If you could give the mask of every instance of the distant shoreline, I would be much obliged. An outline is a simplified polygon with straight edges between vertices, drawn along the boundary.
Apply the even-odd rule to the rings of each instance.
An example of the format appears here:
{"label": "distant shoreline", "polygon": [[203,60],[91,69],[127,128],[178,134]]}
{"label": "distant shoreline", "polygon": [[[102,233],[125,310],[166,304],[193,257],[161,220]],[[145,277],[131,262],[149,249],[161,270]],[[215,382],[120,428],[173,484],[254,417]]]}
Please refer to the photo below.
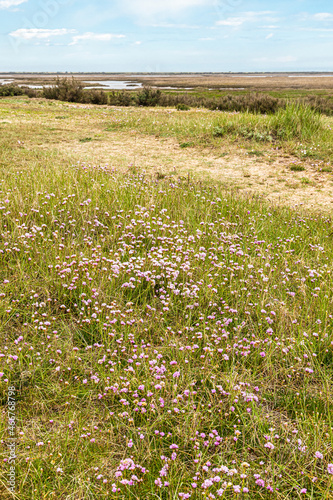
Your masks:
{"label": "distant shoreline", "polygon": [[333,71],[323,72],[325,71],[315,72],[302,72],[292,71],[290,72],[196,72],[150,72],[90,72],[0,72],[0,77],[5,76],[13,75],[17,76],[24,75],[25,77],[30,76],[38,76],[40,77],[44,76],[48,77],[65,76],[84,76],[95,75],[107,77],[108,76],[114,76],[125,75],[133,77],[165,77],[169,76],[173,77],[178,76],[218,76],[229,77],[227,76],[236,77],[238,76],[243,77],[249,77],[268,76],[272,77],[295,76],[302,77],[300,76],[319,77],[319,76],[326,77],[333,76]]}

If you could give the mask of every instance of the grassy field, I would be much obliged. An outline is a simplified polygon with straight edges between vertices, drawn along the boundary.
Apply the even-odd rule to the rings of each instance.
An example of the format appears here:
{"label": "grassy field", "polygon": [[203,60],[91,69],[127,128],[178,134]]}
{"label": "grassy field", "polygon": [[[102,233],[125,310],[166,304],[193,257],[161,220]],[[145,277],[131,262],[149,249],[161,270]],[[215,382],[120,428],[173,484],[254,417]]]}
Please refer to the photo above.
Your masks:
{"label": "grassy field", "polygon": [[[330,184],[331,118],[305,117],[302,129],[291,127],[289,115],[271,117],[195,111],[120,109],[16,98],[0,100],[0,311],[1,469],[0,496],[5,499],[188,499],[330,499],[333,495],[332,321],[332,269],[333,253],[331,212],[290,208],[262,200],[257,192],[240,195],[213,176],[185,167],[195,156],[200,164],[208,154],[220,155],[236,146],[259,153],[273,148],[277,155],[295,154],[298,167],[313,162]],[[8,411],[16,415],[16,495],[8,491],[9,450]],[[268,134],[280,128],[293,134],[275,140],[242,134],[244,127],[259,134]],[[139,163],[159,151],[151,167]],[[121,140],[125,146],[120,155],[111,146]],[[147,144],[147,150],[136,156],[135,144]],[[161,154],[172,142],[174,146],[168,159]],[[180,157],[185,165],[175,174],[174,165]]]}

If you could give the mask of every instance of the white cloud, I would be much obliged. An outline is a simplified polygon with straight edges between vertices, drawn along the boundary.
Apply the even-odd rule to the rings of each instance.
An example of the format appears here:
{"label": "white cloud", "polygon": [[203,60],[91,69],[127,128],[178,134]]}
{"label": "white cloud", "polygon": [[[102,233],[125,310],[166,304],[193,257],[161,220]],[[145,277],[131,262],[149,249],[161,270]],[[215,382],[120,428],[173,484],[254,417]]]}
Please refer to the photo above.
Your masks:
{"label": "white cloud", "polygon": [[271,33],[266,36],[266,40],[271,39],[274,35],[275,34]]}
{"label": "white cloud", "polygon": [[18,30],[11,32],[10,36],[21,39],[25,40],[40,39],[48,39],[52,37],[62,36],[70,34],[76,33],[76,30],[60,29],[18,29]]}
{"label": "white cloud", "polygon": [[229,17],[223,20],[217,21],[216,25],[219,26],[239,27],[246,23],[261,22],[265,21],[266,22],[275,22],[279,20],[275,17],[275,13],[271,11],[259,11],[257,12],[251,11],[249,12],[245,12],[239,15],[240,16]]}
{"label": "white cloud", "polygon": [[142,19],[152,19],[162,17],[168,17],[183,10],[199,6],[212,5],[216,4],[216,0],[170,0],[166,1],[164,0],[119,0],[120,8],[128,14],[132,14]]}
{"label": "white cloud", "polygon": [[69,45],[74,45],[80,42],[81,41],[109,41],[113,39],[116,39],[125,38],[125,35],[121,35],[108,33],[99,33],[87,32],[81,35],[74,36],[71,44]]}
{"label": "white cloud", "polygon": [[313,18],[318,21],[333,21],[333,14],[331,13],[318,13],[313,15]]}
{"label": "white cloud", "polygon": [[108,33],[97,33],[87,32],[82,34],[78,34],[77,30],[73,29],[37,29],[19,29],[10,33],[10,36],[14,38],[27,41],[31,40],[38,41],[44,40],[46,42],[52,38],[57,37],[68,35],[73,35],[71,45],[77,44],[81,41],[109,41],[113,39],[125,38],[125,35],[121,35]]}
{"label": "white cloud", "polygon": [[333,32],[333,28],[314,28],[310,27],[308,28],[300,28],[300,31],[317,32]]}
{"label": "white cloud", "polygon": [[150,27],[161,28],[180,29],[198,29],[201,27],[197,25],[180,24],[170,23],[153,23],[155,24],[150,24]]}
{"label": "white cloud", "polygon": [[0,0],[0,9],[6,9],[17,6],[27,1],[28,0]]}
{"label": "white cloud", "polygon": [[230,17],[226,19],[218,21],[216,24],[220,26],[226,26],[237,27],[243,25],[246,20],[245,18],[241,17]]}

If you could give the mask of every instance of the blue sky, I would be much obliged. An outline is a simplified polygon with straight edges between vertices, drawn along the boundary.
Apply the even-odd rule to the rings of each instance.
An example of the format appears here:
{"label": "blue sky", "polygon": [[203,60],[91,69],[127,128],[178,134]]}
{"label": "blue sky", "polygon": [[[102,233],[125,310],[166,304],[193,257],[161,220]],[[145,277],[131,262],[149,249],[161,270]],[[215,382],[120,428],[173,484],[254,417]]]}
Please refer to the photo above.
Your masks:
{"label": "blue sky", "polygon": [[93,2],[89,0],[0,0],[0,71],[83,71],[104,72],[129,71],[133,72],[198,71],[222,72],[233,71],[333,71],[333,9],[332,0],[206,0],[100,0]]}

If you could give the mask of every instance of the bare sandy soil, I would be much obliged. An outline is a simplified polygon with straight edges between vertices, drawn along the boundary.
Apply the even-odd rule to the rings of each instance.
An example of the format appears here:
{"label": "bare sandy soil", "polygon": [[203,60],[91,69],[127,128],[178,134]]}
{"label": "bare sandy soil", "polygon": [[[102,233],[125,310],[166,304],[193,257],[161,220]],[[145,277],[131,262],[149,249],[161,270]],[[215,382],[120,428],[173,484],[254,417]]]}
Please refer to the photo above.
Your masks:
{"label": "bare sandy soil", "polygon": [[286,156],[281,152],[273,152],[268,156],[257,158],[250,156],[247,151],[235,148],[228,147],[221,153],[226,155],[220,158],[208,150],[181,149],[174,139],[158,139],[153,137],[116,132],[111,134],[109,141],[99,143],[67,144],[66,149],[88,163],[108,165],[114,168],[125,170],[134,167],[145,169],[149,173],[158,175],[169,174],[184,176],[190,175],[222,182],[226,188],[248,194],[258,194],[272,202],[290,206],[301,206],[333,212],[333,178],[331,174],[318,172],[316,165],[309,162],[304,164],[306,170],[302,172],[294,172],[289,169],[293,161],[297,162],[296,158]]}

